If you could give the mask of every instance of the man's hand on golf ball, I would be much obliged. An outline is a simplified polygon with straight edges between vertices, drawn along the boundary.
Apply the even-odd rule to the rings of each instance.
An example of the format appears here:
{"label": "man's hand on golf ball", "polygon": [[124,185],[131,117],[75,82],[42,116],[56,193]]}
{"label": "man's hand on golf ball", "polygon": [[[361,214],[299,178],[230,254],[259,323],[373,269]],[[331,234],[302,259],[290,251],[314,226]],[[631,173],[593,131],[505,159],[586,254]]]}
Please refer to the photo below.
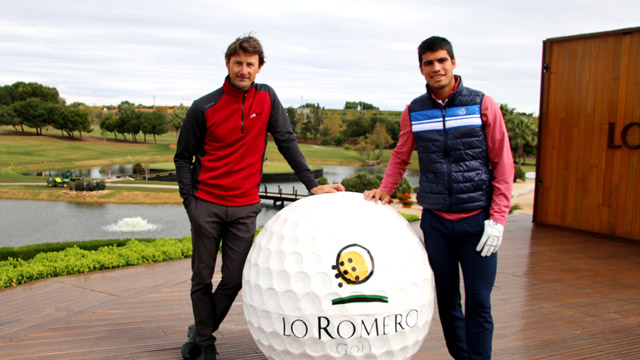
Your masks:
{"label": "man's hand on golf ball", "polygon": [[497,222],[492,220],[486,220],[485,223],[484,232],[480,240],[476,249],[477,251],[481,252],[481,256],[485,257],[489,256],[498,251],[502,241],[504,226]]}
{"label": "man's hand on golf ball", "polygon": [[328,184],[324,185],[319,185],[311,189],[311,193],[315,195],[327,193],[332,193],[345,191],[345,187],[341,184]]}
{"label": "man's hand on golf ball", "polygon": [[390,200],[391,198],[389,194],[383,190],[379,189],[375,189],[373,190],[369,190],[364,192],[364,198],[368,201],[372,199],[377,203],[381,200],[382,204],[387,204]]}

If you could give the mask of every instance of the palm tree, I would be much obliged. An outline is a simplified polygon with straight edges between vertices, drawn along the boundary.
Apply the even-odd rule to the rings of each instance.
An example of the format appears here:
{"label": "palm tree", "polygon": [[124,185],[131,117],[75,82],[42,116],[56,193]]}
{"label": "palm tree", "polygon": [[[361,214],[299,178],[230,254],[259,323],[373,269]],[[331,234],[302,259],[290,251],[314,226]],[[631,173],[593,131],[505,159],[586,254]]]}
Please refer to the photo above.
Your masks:
{"label": "palm tree", "polygon": [[516,162],[520,159],[519,165],[523,165],[525,161],[525,156],[524,149],[526,145],[535,146],[537,142],[537,126],[534,122],[534,118],[533,114],[528,114],[520,112],[517,112],[515,108],[511,108],[504,104],[500,104],[500,108],[505,121],[515,162]]}
{"label": "palm tree", "polygon": [[524,115],[518,114],[512,117],[506,124],[511,144],[516,149],[515,160],[520,159],[519,165],[523,165],[525,161],[524,147],[527,145],[535,146],[537,142],[537,129],[532,120],[532,117]]}

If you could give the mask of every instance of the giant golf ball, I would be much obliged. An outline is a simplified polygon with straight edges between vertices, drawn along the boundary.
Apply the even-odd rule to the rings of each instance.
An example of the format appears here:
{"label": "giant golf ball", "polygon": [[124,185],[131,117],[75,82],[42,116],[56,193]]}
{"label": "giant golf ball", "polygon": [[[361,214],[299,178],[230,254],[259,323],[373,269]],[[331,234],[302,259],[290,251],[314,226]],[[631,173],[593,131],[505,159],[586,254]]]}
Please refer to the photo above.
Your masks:
{"label": "giant golf ball", "polygon": [[269,220],[256,239],[244,266],[242,300],[248,327],[258,347],[269,359],[408,359],[418,351],[428,332],[434,310],[434,282],[424,246],[407,221],[391,207],[364,200],[362,193],[343,192],[307,197],[286,207]]}

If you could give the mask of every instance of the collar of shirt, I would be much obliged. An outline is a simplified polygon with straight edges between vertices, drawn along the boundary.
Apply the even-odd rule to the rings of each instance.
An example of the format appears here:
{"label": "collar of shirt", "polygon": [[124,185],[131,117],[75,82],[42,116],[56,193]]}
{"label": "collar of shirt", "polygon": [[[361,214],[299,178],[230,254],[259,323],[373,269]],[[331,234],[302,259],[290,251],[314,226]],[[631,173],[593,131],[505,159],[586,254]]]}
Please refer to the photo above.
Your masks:
{"label": "collar of shirt", "polygon": [[447,97],[446,99],[442,100],[439,99],[435,97],[435,96],[432,91],[431,94],[432,98],[436,101],[441,105],[444,106],[453,93],[455,93],[458,89],[460,85],[460,77],[455,75],[454,74],[455,84],[453,89]]}

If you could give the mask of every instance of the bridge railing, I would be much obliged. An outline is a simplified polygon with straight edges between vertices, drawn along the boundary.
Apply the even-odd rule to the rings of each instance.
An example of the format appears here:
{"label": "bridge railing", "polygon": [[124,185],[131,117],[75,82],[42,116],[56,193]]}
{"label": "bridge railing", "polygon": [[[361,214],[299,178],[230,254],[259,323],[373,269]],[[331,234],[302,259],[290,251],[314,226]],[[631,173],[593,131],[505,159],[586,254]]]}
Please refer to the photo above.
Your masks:
{"label": "bridge railing", "polygon": [[262,188],[259,192],[259,197],[262,199],[273,200],[275,207],[279,202],[283,207],[285,201],[289,202],[293,202],[306,197],[306,195],[299,194],[297,189],[293,185],[291,193],[285,193],[280,185],[277,185],[277,192],[270,192],[266,184],[262,184]]}

